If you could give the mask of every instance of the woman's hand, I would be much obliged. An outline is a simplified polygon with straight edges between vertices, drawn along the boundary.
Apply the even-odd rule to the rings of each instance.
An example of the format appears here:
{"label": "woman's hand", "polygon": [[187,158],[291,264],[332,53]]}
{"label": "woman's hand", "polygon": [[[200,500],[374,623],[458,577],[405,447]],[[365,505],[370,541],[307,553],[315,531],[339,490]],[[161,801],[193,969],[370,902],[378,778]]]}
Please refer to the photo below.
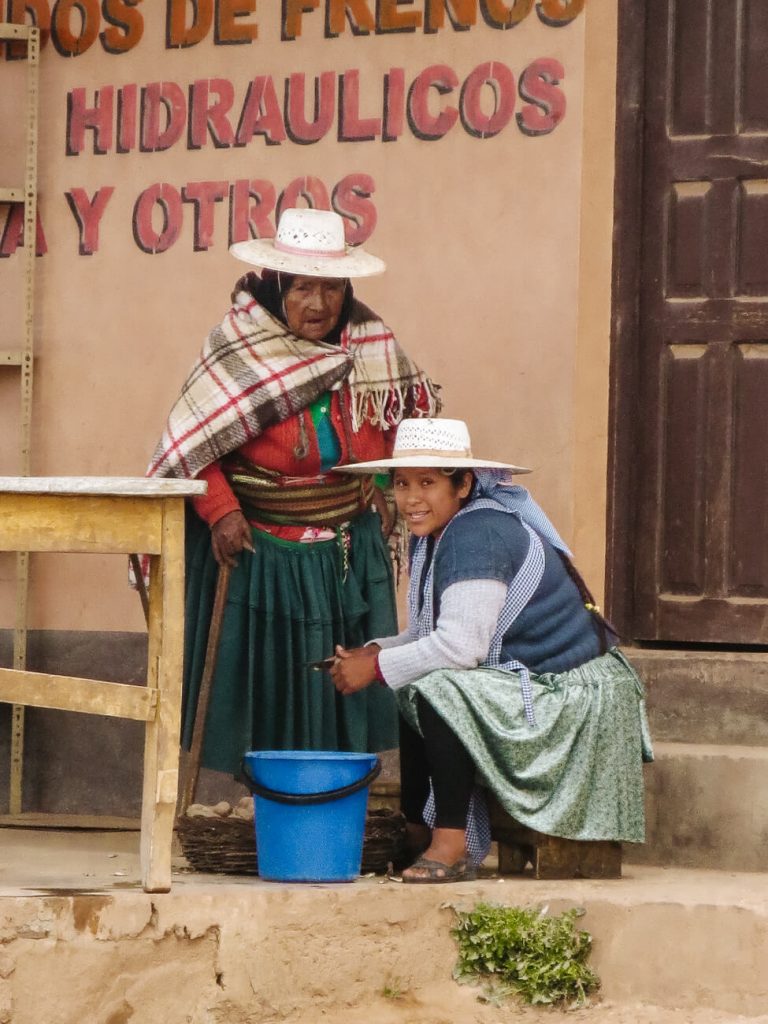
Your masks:
{"label": "woman's hand", "polygon": [[368,646],[352,649],[346,649],[338,644],[335,651],[336,661],[329,672],[337,691],[343,695],[351,695],[365,688],[376,680],[376,657],[380,650],[376,643]]}
{"label": "woman's hand", "polygon": [[211,543],[214,556],[219,566],[235,567],[237,563],[236,557],[244,549],[254,552],[251,529],[243,513],[238,509],[224,516],[211,527]]}

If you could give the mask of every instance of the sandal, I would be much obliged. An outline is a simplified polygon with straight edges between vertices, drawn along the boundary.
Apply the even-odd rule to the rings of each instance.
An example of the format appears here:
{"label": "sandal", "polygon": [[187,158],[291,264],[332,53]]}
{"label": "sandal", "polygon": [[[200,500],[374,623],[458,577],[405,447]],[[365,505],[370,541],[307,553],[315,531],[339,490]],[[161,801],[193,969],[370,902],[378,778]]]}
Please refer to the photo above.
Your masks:
{"label": "sandal", "polygon": [[474,866],[470,864],[466,858],[461,858],[452,865],[448,865],[425,857],[419,857],[408,870],[415,869],[425,871],[422,876],[408,876],[403,872],[402,879],[403,883],[412,884],[433,884],[476,880],[476,871]]}

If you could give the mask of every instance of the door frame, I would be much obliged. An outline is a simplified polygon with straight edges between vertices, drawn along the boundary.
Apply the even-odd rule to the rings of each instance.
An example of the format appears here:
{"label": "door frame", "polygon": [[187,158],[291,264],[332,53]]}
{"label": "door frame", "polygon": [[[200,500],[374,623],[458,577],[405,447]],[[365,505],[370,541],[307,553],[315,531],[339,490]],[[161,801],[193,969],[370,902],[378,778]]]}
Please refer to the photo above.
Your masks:
{"label": "door frame", "polygon": [[606,610],[625,642],[631,641],[634,605],[636,511],[633,497],[639,484],[637,461],[634,457],[639,421],[639,353],[640,323],[639,308],[642,250],[643,155],[646,30],[646,0],[618,0],[618,23],[613,250],[609,387],[606,543]]}

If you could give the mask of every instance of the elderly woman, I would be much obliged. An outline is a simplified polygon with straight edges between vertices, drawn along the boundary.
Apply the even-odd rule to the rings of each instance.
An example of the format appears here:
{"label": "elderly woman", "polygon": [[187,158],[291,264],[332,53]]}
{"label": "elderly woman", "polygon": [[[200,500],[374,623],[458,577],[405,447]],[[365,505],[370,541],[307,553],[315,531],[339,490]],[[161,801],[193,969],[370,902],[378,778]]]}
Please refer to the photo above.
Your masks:
{"label": "elderly woman", "polygon": [[379,688],[345,702],[309,666],[341,645],[356,645],[372,634],[391,631],[396,623],[391,566],[372,481],[337,471],[339,464],[386,457],[400,418],[436,414],[438,403],[435,387],[401,350],[389,328],[354,296],[350,279],[381,273],[384,262],[361,249],[346,248],[342,218],[332,212],[291,208],[282,214],[275,240],[250,240],[231,247],[236,258],[263,269],[261,276],[249,271],[235,286],[230,310],[211,334],[181,390],[151,464],[149,475],[195,477],[208,482],[207,495],[195,501],[187,532],[187,581],[183,745],[190,742],[219,565],[232,567],[202,758],[205,767],[234,773],[245,751],[257,749],[335,749],[364,752],[390,748],[397,744],[397,716],[393,695]]}
{"label": "elderly woman", "polygon": [[410,884],[468,879],[487,853],[490,840],[481,786],[490,789],[513,819],[540,832],[573,839],[642,841],[644,837],[642,761],[652,759],[640,681],[613,645],[615,638],[597,610],[555,529],[524,488],[504,483],[505,475],[527,471],[519,467],[472,458],[467,428],[462,421],[414,419],[400,423],[392,457],[345,468],[352,473],[391,470],[397,506],[412,534],[408,628],[353,651],[340,645],[331,675],[338,691],[353,698],[377,681],[396,693],[402,716],[400,738],[402,802],[413,847],[426,851],[402,876]]}

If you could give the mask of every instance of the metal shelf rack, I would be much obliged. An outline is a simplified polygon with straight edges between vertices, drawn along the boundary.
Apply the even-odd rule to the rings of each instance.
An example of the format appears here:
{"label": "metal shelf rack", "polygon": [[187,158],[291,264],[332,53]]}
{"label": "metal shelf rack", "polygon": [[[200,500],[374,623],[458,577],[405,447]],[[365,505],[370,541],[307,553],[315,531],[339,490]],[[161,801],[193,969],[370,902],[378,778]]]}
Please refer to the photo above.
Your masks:
{"label": "metal shelf rack", "polygon": [[[24,243],[23,248],[23,321],[22,336],[13,348],[0,347],[0,368],[16,368],[19,372],[21,406],[18,455],[18,474],[29,477],[31,468],[32,403],[34,358],[34,307],[37,207],[37,163],[40,33],[38,27],[0,22],[0,41],[8,45],[13,42],[26,44],[25,134],[24,183],[0,188],[0,204],[23,204]],[[13,649],[13,668],[22,670],[26,668],[27,654],[29,567],[29,552],[18,552],[16,559],[16,602]],[[12,705],[9,799],[9,813],[11,817],[21,815],[24,744],[24,705]]]}

